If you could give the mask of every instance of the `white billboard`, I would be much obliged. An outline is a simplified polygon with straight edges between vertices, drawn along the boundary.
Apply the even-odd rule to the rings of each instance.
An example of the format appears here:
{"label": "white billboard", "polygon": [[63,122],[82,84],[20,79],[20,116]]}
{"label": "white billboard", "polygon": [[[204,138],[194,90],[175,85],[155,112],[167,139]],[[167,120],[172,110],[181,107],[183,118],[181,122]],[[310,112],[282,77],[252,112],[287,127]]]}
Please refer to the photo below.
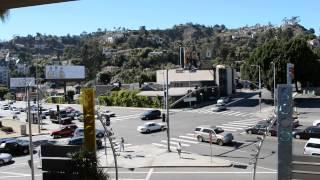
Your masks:
{"label": "white billboard", "polygon": [[10,88],[25,87],[29,86],[27,85],[31,86],[35,86],[35,78],[33,77],[25,77],[20,78],[10,78]]}
{"label": "white billboard", "polygon": [[67,80],[80,79],[84,79],[85,77],[85,70],[84,66],[69,66],[53,65],[49,65],[48,67],[47,65],[45,71],[46,79],[51,80],[63,80],[63,79]]}

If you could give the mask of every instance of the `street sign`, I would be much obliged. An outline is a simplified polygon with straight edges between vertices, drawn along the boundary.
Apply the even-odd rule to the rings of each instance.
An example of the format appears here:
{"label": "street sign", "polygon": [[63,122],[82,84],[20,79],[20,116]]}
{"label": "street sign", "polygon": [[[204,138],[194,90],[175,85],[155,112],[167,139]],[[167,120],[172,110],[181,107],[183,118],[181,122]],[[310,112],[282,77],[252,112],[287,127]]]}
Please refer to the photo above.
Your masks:
{"label": "street sign", "polygon": [[188,97],[182,100],[185,102],[190,102],[197,101],[197,98],[195,97]]}

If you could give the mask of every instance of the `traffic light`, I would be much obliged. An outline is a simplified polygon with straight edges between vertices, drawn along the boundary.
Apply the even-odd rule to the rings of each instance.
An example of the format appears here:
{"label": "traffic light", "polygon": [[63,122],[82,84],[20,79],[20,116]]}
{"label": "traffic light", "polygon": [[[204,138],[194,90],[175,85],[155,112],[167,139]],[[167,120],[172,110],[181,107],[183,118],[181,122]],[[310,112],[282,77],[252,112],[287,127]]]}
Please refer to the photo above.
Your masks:
{"label": "traffic light", "polygon": [[110,126],[111,123],[110,118],[108,115],[106,117],[105,115],[106,123],[105,121],[106,126]]}
{"label": "traffic light", "polygon": [[290,64],[290,66],[288,68],[288,72],[292,80],[293,79],[295,78],[294,75],[295,71],[294,73],[294,64]]}
{"label": "traffic light", "polygon": [[162,115],[162,122],[166,122],[166,118],[165,120],[166,117],[164,113]]}

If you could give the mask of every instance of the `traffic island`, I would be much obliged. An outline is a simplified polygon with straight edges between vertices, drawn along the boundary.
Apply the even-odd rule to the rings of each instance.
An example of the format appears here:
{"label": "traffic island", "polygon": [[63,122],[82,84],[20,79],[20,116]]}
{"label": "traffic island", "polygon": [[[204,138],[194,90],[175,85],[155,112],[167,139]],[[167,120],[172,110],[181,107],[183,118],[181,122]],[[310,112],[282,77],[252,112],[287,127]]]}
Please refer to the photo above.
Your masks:
{"label": "traffic island", "polygon": [[[219,158],[201,155],[189,152],[182,150],[181,156],[180,158],[176,150],[176,147],[172,147],[172,152],[168,152],[167,149],[159,148],[152,145],[142,145],[138,146],[127,147],[125,152],[117,152],[117,158],[118,168],[126,168],[130,169],[135,168],[139,168],[174,167],[230,167],[233,165],[230,161]],[[107,163],[106,161],[106,157],[102,149],[98,154],[100,166],[105,167],[114,167],[114,163],[112,154],[111,150],[107,152]]]}

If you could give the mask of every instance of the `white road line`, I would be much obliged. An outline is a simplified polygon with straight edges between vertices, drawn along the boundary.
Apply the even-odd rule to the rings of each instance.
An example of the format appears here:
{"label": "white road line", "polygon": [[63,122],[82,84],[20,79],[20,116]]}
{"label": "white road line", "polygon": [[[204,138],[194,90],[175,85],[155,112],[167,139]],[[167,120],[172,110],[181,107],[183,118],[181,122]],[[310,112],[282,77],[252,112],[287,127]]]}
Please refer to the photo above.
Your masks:
{"label": "white road line", "polygon": [[152,174],[154,169],[152,168],[151,168],[148,173],[145,179],[146,180],[150,180]]}
{"label": "white road line", "polygon": [[[151,174],[202,174],[200,173],[207,174],[227,174],[231,173],[236,174],[252,174],[252,171],[238,171],[240,172],[234,171],[157,171],[159,172],[154,172]],[[132,172],[128,171],[123,171],[125,172],[117,172],[120,174],[146,174],[149,172],[143,171]],[[273,170],[271,171],[258,171],[255,173],[262,174],[273,174],[277,173],[277,172]],[[115,173],[116,172],[108,171],[111,173]],[[137,180],[141,180],[139,179],[134,179]],[[262,168],[261,166],[260,168]],[[268,169],[267,167],[266,169]]]}
{"label": "white road line", "polygon": [[175,138],[171,138],[171,139],[179,142],[179,141],[187,143],[196,144],[198,144],[198,142],[192,141],[181,139]]}
{"label": "white road line", "polygon": [[163,147],[167,147],[167,145],[165,145],[157,143],[152,143],[152,145]]}
{"label": "white road line", "polygon": [[5,172],[1,171],[0,173],[5,174],[13,175],[20,176],[30,176],[30,174],[26,174],[13,172]]}
{"label": "white road line", "polygon": [[229,111],[232,112],[227,115],[234,115],[240,113],[235,111]]}
{"label": "white road line", "polygon": [[187,133],[187,135],[192,136],[196,135],[193,133]]}
{"label": "white road line", "polygon": [[230,126],[230,128],[237,127],[249,127],[247,126],[240,125],[228,124],[221,124],[224,126]]}
{"label": "white road line", "polygon": [[239,116],[247,114],[245,113],[239,113],[234,116]]}
{"label": "white road line", "polygon": [[231,129],[223,128],[224,131],[227,131],[234,132],[238,130]]}
{"label": "white road line", "polygon": [[231,112],[229,111],[223,111],[216,114],[222,115],[225,115]]}
{"label": "white road line", "polygon": [[244,120],[232,121],[235,122],[257,122],[262,120],[256,119],[246,119],[248,120]]}
{"label": "white road line", "polygon": [[[181,143],[181,146],[190,147],[190,145],[189,144],[185,144]],[[178,142],[174,142],[170,141],[170,144],[173,144],[178,145]],[[166,143],[168,142],[165,140],[161,140],[161,142]]]}
{"label": "white road line", "polygon": [[229,129],[236,129],[243,130],[245,128],[239,128],[227,126],[218,126],[216,127],[220,127],[224,129],[224,128]]}
{"label": "white road line", "polygon": [[194,137],[184,136],[179,136],[179,138],[191,139],[192,140],[196,140],[198,139]]}
{"label": "white road line", "polygon": [[240,125],[244,125],[251,126],[257,124],[255,123],[242,123],[230,122],[230,123],[227,124],[231,124]]}

